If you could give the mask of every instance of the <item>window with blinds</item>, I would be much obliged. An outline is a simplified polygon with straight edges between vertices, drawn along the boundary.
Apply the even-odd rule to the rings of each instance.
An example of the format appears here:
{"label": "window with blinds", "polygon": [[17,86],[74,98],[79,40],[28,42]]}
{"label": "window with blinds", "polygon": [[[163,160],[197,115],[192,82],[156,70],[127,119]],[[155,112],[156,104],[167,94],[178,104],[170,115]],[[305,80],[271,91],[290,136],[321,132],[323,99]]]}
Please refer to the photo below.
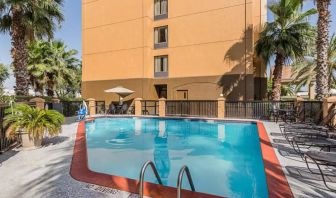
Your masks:
{"label": "window with blinds", "polygon": [[154,0],[154,19],[156,20],[163,19],[168,17],[168,0]]}
{"label": "window with blinds", "polygon": [[168,56],[166,55],[162,56],[156,56],[154,59],[154,76],[157,77],[167,77],[168,75]]}
{"label": "window with blinds", "polygon": [[154,29],[154,48],[156,49],[160,48],[164,48],[168,47],[168,26],[164,26],[162,27],[158,27]]}

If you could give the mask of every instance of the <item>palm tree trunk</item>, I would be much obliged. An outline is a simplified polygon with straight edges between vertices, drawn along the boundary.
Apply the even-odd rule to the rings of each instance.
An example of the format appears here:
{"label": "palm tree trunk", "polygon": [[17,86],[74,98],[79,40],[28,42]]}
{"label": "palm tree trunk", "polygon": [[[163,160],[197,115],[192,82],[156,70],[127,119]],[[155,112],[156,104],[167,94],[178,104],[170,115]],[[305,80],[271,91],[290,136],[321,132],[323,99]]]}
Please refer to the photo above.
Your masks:
{"label": "palm tree trunk", "polygon": [[15,89],[16,95],[24,96],[28,96],[29,92],[29,80],[27,68],[28,52],[27,52],[25,36],[25,28],[23,24],[22,23],[22,12],[19,8],[15,7],[12,7],[12,30],[11,34],[12,42],[12,47],[11,54],[13,59],[14,75],[16,79],[16,84]]}
{"label": "palm tree trunk", "polygon": [[328,96],[329,89],[328,78],[328,56],[329,34],[329,26],[330,14],[329,10],[330,0],[317,0],[317,7],[319,15],[318,19],[317,28],[318,34],[316,43],[317,49],[317,69],[316,84],[317,98],[318,100],[322,100],[323,98]]}
{"label": "palm tree trunk", "polygon": [[51,80],[50,79],[47,83],[47,89],[46,87],[47,96],[53,97],[54,95],[54,82]]}
{"label": "palm tree trunk", "polygon": [[280,101],[281,99],[281,88],[282,72],[285,58],[284,60],[284,58],[281,54],[277,53],[276,56],[275,63],[275,67],[273,72],[272,89],[272,100],[275,101]]}

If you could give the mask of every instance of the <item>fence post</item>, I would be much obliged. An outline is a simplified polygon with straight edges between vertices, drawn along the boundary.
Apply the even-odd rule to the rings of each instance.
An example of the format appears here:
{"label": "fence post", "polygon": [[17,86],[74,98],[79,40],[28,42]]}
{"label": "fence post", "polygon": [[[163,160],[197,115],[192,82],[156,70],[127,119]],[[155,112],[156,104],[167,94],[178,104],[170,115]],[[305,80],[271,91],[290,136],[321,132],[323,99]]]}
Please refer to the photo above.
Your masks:
{"label": "fence post", "polygon": [[141,105],[142,98],[136,98],[135,100],[134,98],[135,112],[136,117],[137,116],[141,116],[142,114],[142,103]]}
{"label": "fence post", "polygon": [[[331,96],[333,97],[324,98],[323,101],[323,118],[324,122],[326,121],[330,121],[330,124],[334,125],[336,124],[336,120],[335,117],[327,117],[330,116],[334,113],[333,112],[331,112],[335,110],[336,100],[336,96]],[[325,124],[329,124],[327,123],[322,123]]]}
{"label": "fence post", "polygon": [[45,108],[45,100],[42,98],[36,97],[38,98],[33,98],[28,102],[35,103],[36,104],[36,108],[43,109]]}
{"label": "fence post", "polygon": [[159,117],[165,117],[166,115],[166,99],[164,98],[160,98],[159,101]]}
{"label": "fence post", "polygon": [[87,98],[88,103],[89,115],[92,116],[96,114],[96,102],[94,101],[97,101],[93,98],[89,98],[88,100]]}
{"label": "fence post", "polygon": [[222,97],[221,97],[217,99],[218,101],[218,106],[217,115],[218,113],[217,117],[221,119],[225,118],[225,99]]}

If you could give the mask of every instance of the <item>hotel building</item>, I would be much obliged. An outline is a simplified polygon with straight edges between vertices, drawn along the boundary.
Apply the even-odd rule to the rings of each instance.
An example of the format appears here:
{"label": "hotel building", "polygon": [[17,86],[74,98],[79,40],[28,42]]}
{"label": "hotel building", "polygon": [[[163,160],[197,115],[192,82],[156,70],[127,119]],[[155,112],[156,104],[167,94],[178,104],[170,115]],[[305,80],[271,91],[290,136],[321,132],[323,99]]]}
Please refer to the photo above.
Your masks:
{"label": "hotel building", "polygon": [[265,97],[266,89],[266,67],[254,56],[254,44],[261,28],[266,19],[266,8],[267,0],[82,0],[83,20],[83,70],[82,97],[108,102],[112,100],[118,100],[117,96],[103,91],[119,86],[123,86],[136,92],[125,99],[141,98],[149,100],[165,97],[170,100],[206,100],[217,99],[222,93],[227,100],[246,100],[261,99]]}

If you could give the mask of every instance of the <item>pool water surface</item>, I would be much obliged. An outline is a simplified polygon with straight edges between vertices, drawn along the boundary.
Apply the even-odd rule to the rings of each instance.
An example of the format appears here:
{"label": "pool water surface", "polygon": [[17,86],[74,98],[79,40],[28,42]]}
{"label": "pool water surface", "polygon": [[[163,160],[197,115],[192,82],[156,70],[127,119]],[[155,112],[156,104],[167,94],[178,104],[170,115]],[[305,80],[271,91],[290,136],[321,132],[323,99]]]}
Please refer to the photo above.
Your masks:
{"label": "pool water surface", "polygon": [[[268,197],[268,192],[257,127],[255,123],[210,121],[202,120],[178,119],[130,118],[105,118],[97,119],[93,122],[86,122],[86,139],[88,163],[90,170],[97,172],[134,179],[138,179],[142,165],[149,160],[154,162],[164,185],[176,187],[179,170],[184,164],[189,167],[196,190],[198,192],[228,197]],[[157,183],[152,171],[147,169],[145,181]],[[184,177],[183,187],[189,190],[188,180]]]}

